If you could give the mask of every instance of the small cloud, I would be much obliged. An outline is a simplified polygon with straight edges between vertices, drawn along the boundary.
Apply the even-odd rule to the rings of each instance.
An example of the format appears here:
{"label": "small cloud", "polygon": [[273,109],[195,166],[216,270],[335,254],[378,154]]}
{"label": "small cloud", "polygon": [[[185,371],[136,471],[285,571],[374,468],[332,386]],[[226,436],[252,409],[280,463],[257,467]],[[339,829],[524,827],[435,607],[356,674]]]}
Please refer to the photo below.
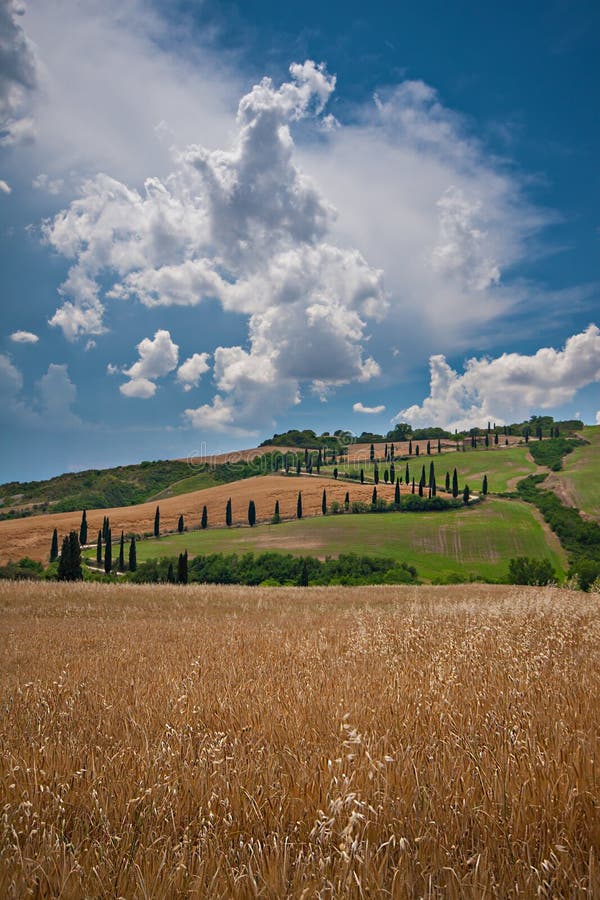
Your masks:
{"label": "small cloud", "polygon": [[188,392],[194,387],[198,386],[199,381],[202,375],[209,370],[208,359],[210,358],[208,353],[196,353],[182,363],[177,372],[177,381],[183,385],[184,391]]}
{"label": "small cloud", "polygon": [[45,192],[51,195],[58,195],[62,190],[64,186],[64,180],[60,178],[54,179],[50,178],[46,173],[41,173],[33,179],[32,186],[37,189]]}
{"label": "small cloud", "polygon": [[120,370],[119,367],[111,363],[110,362],[107,366],[106,371],[107,374],[112,376],[113,375],[118,374]]}
{"label": "small cloud", "polygon": [[15,332],[10,335],[10,340],[16,343],[29,343],[33,344],[39,342],[39,337],[34,333],[28,331],[20,330]]}
{"label": "small cloud", "polygon": [[154,396],[156,392],[156,386],[153,382],[146,378],[135,378],[119,386],[120,392],[127,397],[139,399],[148,399]]}
{"label": "small cloud", "polygon": [[374,415],[376,415],[384,412],[386,408],[385,405],[380,405],[372,407],[364,406],[361,402],[357,402],[353,404],[353,411],[359,413]]}
{"label": "small cloud", "polygon": [[397,347],[393,347],[392,350],[392,354],[394,357],[398,357],[399,356],[401,352],[399,348]]}
{"label": "small cloud", "polygon": [[86,352],[96,347],[96,341],[92,339],[89,339],[86,344],[85,346],[85,350]]}
{"label": "small cloud", "polygon": [[12,190],[9,184],[5,181],[1,179],[0,180],[0,192],[7,194],[7,195],[11,193]]}

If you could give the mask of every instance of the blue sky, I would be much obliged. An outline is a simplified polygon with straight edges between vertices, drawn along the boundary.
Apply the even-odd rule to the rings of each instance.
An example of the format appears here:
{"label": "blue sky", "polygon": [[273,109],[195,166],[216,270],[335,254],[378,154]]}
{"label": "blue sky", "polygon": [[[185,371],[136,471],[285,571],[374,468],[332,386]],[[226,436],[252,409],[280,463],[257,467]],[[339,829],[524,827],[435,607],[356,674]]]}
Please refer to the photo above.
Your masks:
{"label": "blue sky", "polygon": [[600,408],[600,174],[599,62],[600,12],[597,3],[444,4],[219,2],[89,2],[29,0],[22,15],[14,0],[0,0],[0,215],[2,446],[0,480],[37,478],[64,471],[247,446],[290,427],[387,431],[395,420],[452,427],[518,419],[542,411],[596,422]]}

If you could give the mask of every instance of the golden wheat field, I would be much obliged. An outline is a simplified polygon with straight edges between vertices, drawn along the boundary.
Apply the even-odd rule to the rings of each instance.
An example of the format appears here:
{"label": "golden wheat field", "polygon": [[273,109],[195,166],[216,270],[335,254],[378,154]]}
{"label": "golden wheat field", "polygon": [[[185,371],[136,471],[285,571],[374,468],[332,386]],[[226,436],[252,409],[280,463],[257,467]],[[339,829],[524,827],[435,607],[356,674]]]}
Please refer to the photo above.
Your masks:
{"label": "golden wheat field", "polygon": [[600,619],[597,597],[563,590],[493,586],[333,588],[251,588],[32,584],[0,582],[2,704],[0,897],[315,897],[600,897]]}

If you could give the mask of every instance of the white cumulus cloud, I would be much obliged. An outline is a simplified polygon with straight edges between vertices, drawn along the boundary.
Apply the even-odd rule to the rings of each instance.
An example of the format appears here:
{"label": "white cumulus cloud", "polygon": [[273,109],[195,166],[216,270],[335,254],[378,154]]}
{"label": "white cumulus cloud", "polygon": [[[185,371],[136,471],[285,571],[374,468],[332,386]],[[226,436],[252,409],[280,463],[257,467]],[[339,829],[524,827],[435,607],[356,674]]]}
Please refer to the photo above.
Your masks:
{"label": "white cumulus cloud", "polygon": [[[196,427],[227,429],[257,427],[299,399],[302,383],[310,383],[321,393],[351,381],[365,381],[379,374],[378,363],[364,352],[367,321],[379,322],[389,308],[380,270],[372,268],[357,249],[338,246],[329,240],[336,212],[294,161],[294,144],[290,129],[294,121],[319,115],[335,87],[335,79],[322,66],[309,61],[290,66],[291,80],[277,87],[266,77],[239,101],[236,136],[230,150],[211,150],[195,144],[176,156],[176,167],[168,179],[148,178],[142,193],[104,174],[87,181],[79,198],[44,226],[45,239],[56,251],[75,260],[60,290],[65,300],[50,321],[61,328],[68,339],[103,331],[102,313],[107,302],[136,299],[147,306],[199,306],[208,296],[219,300],[223,308],[248,317],[248,347],[216,347],[214,352],[216,393],[213,401],[185,414]],[[122,386],[130,396],[151,396],[149,384]],[[155,378],[137,369],[126,371],[132,381]],[[103,296],[100,282],[111,273],[113,282]]]}
{"label": "white cumulus cloud", "polygon": [[506,353],[496,359],[474,358],[467,360],[463,373],[459,374],[450,366],[443,355],[430,356],[430,394],[421,405],[414,405],[400,411],[394,419],[408,422],[415,426],[440,426],[459,429],[480,426],[491,419],[501,424],[520,420],[539,409],[550,409],[571,400],[577,390],[591,383],[600,381],[600,329],[592,324],[585,331],[570,337],[562,350],[546,347],[529,356],[516,353]]}
{"label": "white cumulus cloud", "polygon": [[600,411],[597,411],[595,420],[597,425],[600,425]]}
{"label": "white cumulus cloud", "polygon": [[363,405],[362,402],[355,402],[352,407],[354,412],[373,415],[379,414],[384,412],[386,408],[385,405],[379,405],[371,407]]}
{"label": "white cumulus cloud", "polygon": [[11,334],[10,337],[11,341],[18,343],[36,343],[39,341],[39,337],[34,333],[28,331],[22,330],[18,330]]}
{"label": "white cumulus cloud", "polygon": [[185,391],[189,391],[194,387],[198,386],[201,376],[210,369],[208,362],[210,354],[206,353],[195,353],[181,364],[177,371],[177,381],[183,385]]}
{"label": "white cumulus cloud", "polygon": [[31,93],[37,85],[38,66],[33,46],[26,34],[19,20],[24,11],[24,6],[15,0],[0,0],[0,145],[14,145],[32,137],[34,133],[34,124],[29,114]]}
{"label": "white cumulus cloud", "polygon": [[177,368],[179,347],[172,340],[169,331],[159,329],[155,334],[153,339],[145,338],[136,347],[140,358],[128,368],[123,369],[123,373],[131,379],[120,386],[120,390],[126,397],[147,399],[153,396],[156,391],[155,380],[170,373]]}

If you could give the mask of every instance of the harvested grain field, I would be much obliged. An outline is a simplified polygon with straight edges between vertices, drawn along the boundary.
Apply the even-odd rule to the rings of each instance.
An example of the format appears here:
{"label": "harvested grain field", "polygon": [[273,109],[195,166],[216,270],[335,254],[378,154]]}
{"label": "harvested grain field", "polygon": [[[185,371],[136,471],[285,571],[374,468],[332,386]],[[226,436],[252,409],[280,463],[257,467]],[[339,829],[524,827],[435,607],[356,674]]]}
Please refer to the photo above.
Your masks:
{"label": "harvested grain field", "polygon": [[[161,532],[176,531],[179,515],[183,514],[189,528],[198,528],[203,505],[207,506],[210,526],[225,524],[225,509],[228,498],[232,498],[233,524],[247,524],[248,504],[251,499],[256,503],[257,522],[267,522],[272,517],[276,500],[280,501],[280,514],[283,519],[295,517],[298,492],[302,492],[303,514],[307,516],[320,514],[323,488],[327,491],[328,502],[336,501],[343,504],[346,491],[350,493],[350,500],[370,503],[374,485],[351,484],[314,476],[286,476],[282,474],[256,477],[160,500]],[[57,528],[61,537],[72,529],[80,529],[81,511],[0,521],[0,563],[28,556],[39,561],[47,561],[53,528]],[[134,506],[87,511],[89,539],[94,541],[105,515],[109,515],[114,539],[120,532],[141,534],[152,533],[157,502],[149,502]],[[394,486],[381,484],[377,488],[379,497],[391,501],[394,496]]]}
{"label": "harvested grain field", "polygon": [[34,584],[0,582],[0,700],[5,711],[0,742],[1,842],[0,895],[82,897],[508,897],[598,897],[600,893],[600,704],[600,618],[597,597],[553,589],[471,585],[439,588],[300,589]]}

